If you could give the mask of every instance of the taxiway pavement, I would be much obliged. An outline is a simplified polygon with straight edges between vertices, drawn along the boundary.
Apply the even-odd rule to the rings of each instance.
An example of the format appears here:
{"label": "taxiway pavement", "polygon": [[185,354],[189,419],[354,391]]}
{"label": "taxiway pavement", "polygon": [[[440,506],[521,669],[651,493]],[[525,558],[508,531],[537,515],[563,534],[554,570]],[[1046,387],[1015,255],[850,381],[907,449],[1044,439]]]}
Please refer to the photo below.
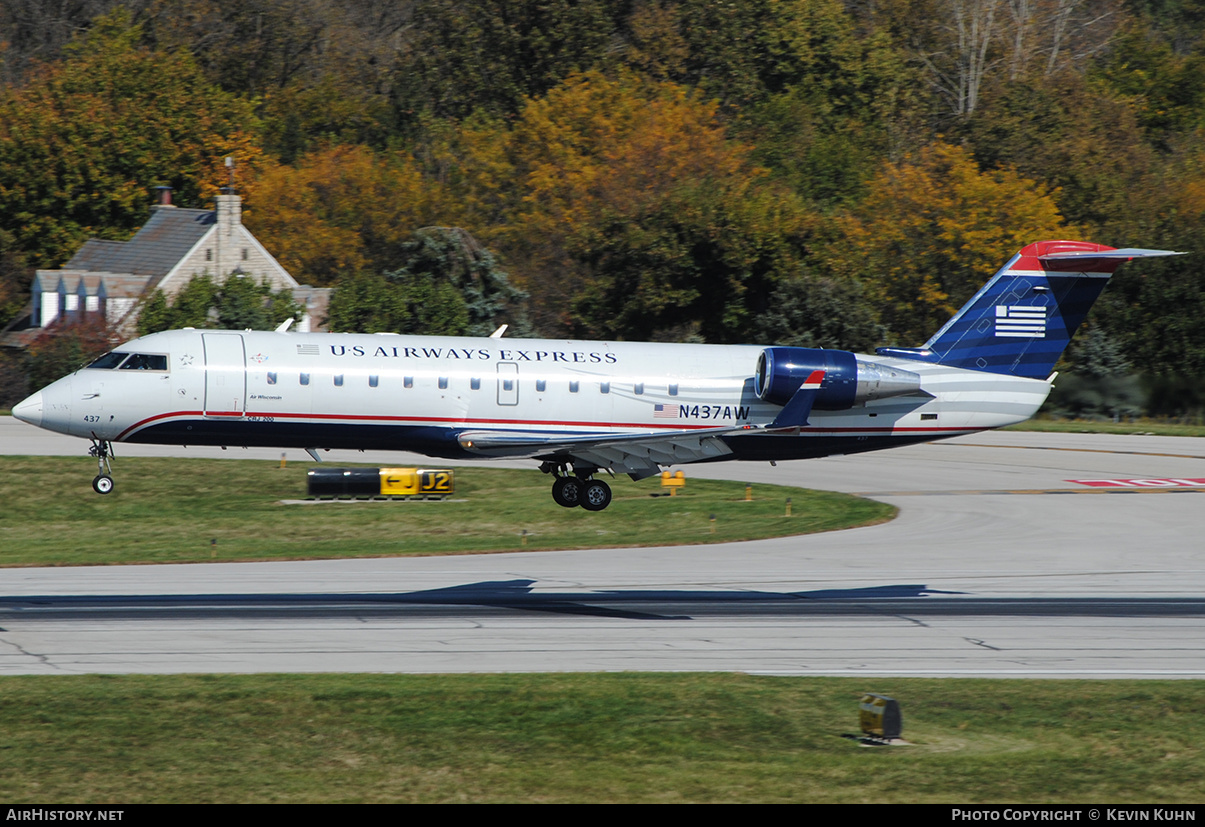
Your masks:
{"label": "taxiway pavement", "polygon": [[[718,477],[861,493],[895,504],[902,510],[892,523],[849,531],[727,545],[414,558],[205,565],[0,569],[0,674],[204,672],[415,672],[715,670],[774,674],[1198,678],[1205,675],[1205,491],[1192,487],[1091,488],[1072,479],[1205,479],[1205,439],[994,432],[890,451],[793,463],[687,465],[687,477]],[[49,434],[0,416],[0,454],[81,455],[87,443]],[[120,486],[122,455],[250,457],[276,462],[282,451],[119,446],[114,470]],[[396,454],[330,452],[330,461],[431,465],[430,460]],[[288,451],[290,461],[310,461],[302,451]]]}

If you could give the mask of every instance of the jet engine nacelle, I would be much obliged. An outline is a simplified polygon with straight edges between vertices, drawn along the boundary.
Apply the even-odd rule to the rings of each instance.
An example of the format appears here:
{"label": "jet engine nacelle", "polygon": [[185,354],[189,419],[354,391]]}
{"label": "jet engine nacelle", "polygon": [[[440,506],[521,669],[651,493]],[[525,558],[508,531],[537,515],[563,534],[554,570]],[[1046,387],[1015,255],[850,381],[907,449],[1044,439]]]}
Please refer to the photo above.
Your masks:
{"label": "jet engine nacelle", "polygon": [[755,390],[761,400],[779,405],[786,405],[813,371],[824,371],[824,378],[812,407],[821,410],[842,410],[877,399],[920,393],[920,376],[913,372],[872,362],[859,361],[852,352],[832,350],[788,347],[765,348],[759,357],[755,378]]}

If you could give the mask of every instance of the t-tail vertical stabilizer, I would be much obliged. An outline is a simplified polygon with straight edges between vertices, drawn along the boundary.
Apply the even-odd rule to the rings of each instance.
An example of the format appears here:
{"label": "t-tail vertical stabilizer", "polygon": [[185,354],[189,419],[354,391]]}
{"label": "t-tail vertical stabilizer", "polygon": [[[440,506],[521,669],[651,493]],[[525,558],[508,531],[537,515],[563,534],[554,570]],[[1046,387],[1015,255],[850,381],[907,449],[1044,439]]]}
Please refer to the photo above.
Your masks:
{"label": "t-tail vertical stabilizer", "polygon": [[933,362],[947,366],[1036,379],[1048,378],[1056,363],[1114,271],[1123,262],[1138,258],[1180,255],[1172,251],[1127,248],[1119,249],[1081,241],[1052,240],[1033,243],[1020,251],[920,349],[878,348],[878,354]]}

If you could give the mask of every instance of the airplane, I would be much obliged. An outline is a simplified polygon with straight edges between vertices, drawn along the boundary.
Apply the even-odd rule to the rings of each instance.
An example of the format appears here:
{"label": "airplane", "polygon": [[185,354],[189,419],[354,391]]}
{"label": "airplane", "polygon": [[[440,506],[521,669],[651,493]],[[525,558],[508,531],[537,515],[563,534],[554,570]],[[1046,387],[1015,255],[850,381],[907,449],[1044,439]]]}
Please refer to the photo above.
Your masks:
{"label": "airplane", "polygon": [[404,450],[441,458],[531,458],[554,477],[552,496],[557,505],[601,511],[612,502],[611,488],[597,475],[623,473],[638,481],[677,464],[733,460],[773,462],[870,451],[963,435],[1023,421],[1036,413],[1053,386],[1057,361],[1116,267],[1128,260],[1182,254],[1054,239],[1030,244],[1016,254],[920,348],[879,347],[874,355],[818,348],[521,339],[481,338],[339,333],[290,333],[287,322],[275,331],[174,330],[136,338],[26,398],[12,410],[18,419],[43,428],[90,439],[99,468],[92,487],[102,495],[114,490],[110,463],[114,443],[304,448],[318,461],[320,449]]}

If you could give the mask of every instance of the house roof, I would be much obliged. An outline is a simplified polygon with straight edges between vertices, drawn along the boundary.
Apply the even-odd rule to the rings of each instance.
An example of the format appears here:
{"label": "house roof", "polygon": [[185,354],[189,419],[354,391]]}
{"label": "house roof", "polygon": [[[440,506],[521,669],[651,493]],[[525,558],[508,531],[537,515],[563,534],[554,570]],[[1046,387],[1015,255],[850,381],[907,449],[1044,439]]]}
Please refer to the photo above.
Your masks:
{"label": "house roof", "polygon": [[133,274],[162,277],[180,262],[215,223],[215,213],[209,210],[161,207],[154,210],[149,221],[129,240],[124,242],[89,239],[72,258],[62,266],[64,270]]}
{"label": "house roof", "polygon": [[132,275],[120,273],[57,270],[55,271],[37,271],[31,288],[34,293],[55,292],[61,290],[67,293],[80,293],[81,284],[86,295],[104,295],[109,298],[124,297],[138,298],[144,293],[148,283],[154,277],[146,275]]}

